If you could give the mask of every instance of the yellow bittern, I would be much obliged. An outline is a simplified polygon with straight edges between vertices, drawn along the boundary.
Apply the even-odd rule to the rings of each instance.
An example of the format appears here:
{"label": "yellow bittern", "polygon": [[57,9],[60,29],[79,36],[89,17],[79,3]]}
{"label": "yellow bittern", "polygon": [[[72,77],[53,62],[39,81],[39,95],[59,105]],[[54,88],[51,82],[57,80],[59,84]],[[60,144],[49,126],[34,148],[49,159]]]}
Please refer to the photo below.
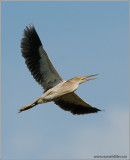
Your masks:
{"label": "yellow bittern", "polygon": [[95,78],[90,78],[97,75],[86,76],[84,77],[79,77],[73,78],[67,81],[63,80],[58,73],[52,64],[46,52],[43,48],[41,41],[33,25],[31,23],[24,31],[23,36],[24,36],[21,41],[21,49],[22,55],[25,59],[25,62],[29,70],[33,76],[36,81],[44,88],[44,94],[31,104],[23,107],[19,110],[19,113],[23,111],[27,110],[39,104],[48,102],[53,101],[60,107],[66,111],[70,111],[73,114],[85,114],[92,113],[100,111],[100,110],[94,107],[93,107],[84,101],[77,95],[74,93],[80,84],[87,81],[97,79]]}

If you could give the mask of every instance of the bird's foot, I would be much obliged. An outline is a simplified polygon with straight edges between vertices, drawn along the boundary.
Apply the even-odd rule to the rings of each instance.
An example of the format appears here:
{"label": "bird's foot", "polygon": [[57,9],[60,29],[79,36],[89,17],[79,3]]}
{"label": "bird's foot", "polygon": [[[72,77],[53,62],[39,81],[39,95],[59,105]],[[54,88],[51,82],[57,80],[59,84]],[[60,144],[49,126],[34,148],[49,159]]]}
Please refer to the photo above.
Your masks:
{"label": "bird's foot", "polygon": [[31,108],[33,106],[29,105],[25,105],[27,106],[24,106],[20,109],[18,113],[22,112],[23,111]]}
{"label": "bird's foot", "polygon": [[27,110],[37,105],[40,98],[39,98],[31,104],[29,105],[24,106],[20,109],[18,113],[22,112],[23,111]]}

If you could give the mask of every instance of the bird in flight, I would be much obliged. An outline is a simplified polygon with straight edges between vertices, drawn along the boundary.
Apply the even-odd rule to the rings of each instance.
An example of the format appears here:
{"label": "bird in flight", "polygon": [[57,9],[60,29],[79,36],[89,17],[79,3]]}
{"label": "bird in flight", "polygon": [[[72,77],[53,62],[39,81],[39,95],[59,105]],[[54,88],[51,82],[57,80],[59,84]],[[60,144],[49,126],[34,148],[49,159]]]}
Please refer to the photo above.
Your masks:
{"label": "bird in flight", "polygon": [[41,41],[34,27],[34,25],[30,24],[24,31],[22,40],[21,41],[21,48],[22,56],[24,57],[26,65],[34,78],[44,89],[44,93],[36,100],[31,104],[27,105],[23,107],[19,110],[19,113],[23,111],[27,110],[39,104],[44,103],[50,102],[52,101],[61,108],[66,111],[70,111],[73,114],[78,114],[76,115],[92,113],[97,112],[102,110],[93,107],[81,99],[78,95],[74,93],[81,83],[92,80],[96,79],[97,78],[92,78],[98,74],[82,77],[76,77],[71,79],[67,81],[63,80],[54,67],[42,45]]}

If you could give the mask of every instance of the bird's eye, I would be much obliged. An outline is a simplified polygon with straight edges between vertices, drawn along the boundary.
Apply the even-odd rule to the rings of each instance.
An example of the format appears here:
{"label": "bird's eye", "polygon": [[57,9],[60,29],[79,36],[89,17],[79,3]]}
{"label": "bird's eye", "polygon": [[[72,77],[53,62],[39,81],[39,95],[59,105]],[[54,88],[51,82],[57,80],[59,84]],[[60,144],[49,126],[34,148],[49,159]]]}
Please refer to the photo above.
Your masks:
{"label": "bird's eye", "polygon": [[78,77],[78,80],[81,80],[82,77]]}

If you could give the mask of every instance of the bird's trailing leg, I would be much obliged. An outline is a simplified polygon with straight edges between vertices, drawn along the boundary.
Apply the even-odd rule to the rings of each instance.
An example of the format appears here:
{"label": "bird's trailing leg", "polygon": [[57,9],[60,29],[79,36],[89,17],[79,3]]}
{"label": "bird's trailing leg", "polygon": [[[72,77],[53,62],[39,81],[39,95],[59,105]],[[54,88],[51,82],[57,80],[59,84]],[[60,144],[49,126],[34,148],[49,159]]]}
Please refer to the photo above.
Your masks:
{"label": "bird's trailing leg", "polygon": [[18,113],[22,112],[23,111],[27,110],[37,105],[38,104],[40,104],[38,102],[40,98],[39,96],[39,98],[32,103],[32,104],[24,106],[20,109]]}

